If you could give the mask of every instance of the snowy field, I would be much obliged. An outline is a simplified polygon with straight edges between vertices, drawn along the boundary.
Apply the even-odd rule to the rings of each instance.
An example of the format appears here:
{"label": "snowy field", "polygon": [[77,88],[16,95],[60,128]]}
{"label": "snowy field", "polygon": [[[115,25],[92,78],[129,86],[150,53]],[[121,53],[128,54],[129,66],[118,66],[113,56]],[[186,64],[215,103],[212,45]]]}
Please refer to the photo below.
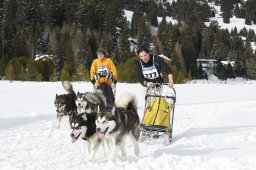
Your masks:
{"label": "snowy field", "polygon": [[[217,82],[208,83],[204,81],[193,82],[189,84],[176,84],[177,98],[175,113],[174,128],[174,142],[167,146],[159,144],[152,145],[140,143],[140,147],[141,153],[139,157],[134,156],[132,143],[129,138],[126,143],[127,161],[117,161],[114,163],[107,163],[103,155],[102,149],[97,153],[95,162],[86,164],[83,161],[86,156],[84,151],[85,147],[83,141],[79,140],[75,143],[71,143],[70,130],[67,118],[63,120],[60,129],[56,129],[56,115],[53,102],[56,94],[61,94],[65,93],[60,82],[18,82],[0,81],[0,170],[14,170],[18,169],[25,170],[42,170],[46,169],[57,170],[76,170],[85,169],[89,170],[110,169],[125,169],[129,170],[140,169],[146,170],[150,169],[199,170],[254,170],[256,166],[256,81],[231,81],[225,84]],[[139,100],[139,114],[142,118],[144,104],[144,100],[139,88],[139,84],[130,84],[118,83],[117,88],[117,96],[124,92],[130,92],[135,94]],[[92,87],[90,83],[86,82],[72,82],[75,90],[80,92],[91,91]]]}

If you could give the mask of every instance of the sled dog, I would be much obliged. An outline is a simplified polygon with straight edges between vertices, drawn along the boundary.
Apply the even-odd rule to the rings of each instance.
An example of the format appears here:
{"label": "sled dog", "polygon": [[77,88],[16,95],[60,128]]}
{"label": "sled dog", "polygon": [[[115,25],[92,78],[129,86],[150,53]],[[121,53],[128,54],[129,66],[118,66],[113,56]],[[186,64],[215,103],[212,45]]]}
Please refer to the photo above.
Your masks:
{"label": "sled dog", "polygon": [[103,144],[104,153],[106,156],[104,144],[102,140],[98,138],[96,131],[96,125],[95,123],[97,112],[93,112],[95,113],[81,113],[74,116],[72,118],[70,122],[70,124],[72,131],[70,135],[72,139],[71,142],[74,143],[79,139],[79,137],[84,140],[87,148],[86,151],[88,156],[85,161],[86,162],[94,160],[95,154],[99,147],[102,142]]}
{"label": "sled dog", "polygon": [[140,134],[140,126],[139,117],[137,113],[137,104],[135,96],[130,94],[125,94],[121,96],[120,95],[120,99],[116,101],[115,107],[113,107],[112,111],[105,111],[97,113],[96,126],[96,130],[100,139],[104,139],[110,142],[110,153],[108,156],[108,161],[114,161],[116,157],[117,152],[121,149],[121,155],[123,160],[126,160],[125,143],[125,138],[129,135],[131,138],[134,145],[134,151],[136,156],[139,155],[139,143],[138,145]]}
{"label": "sled dog", "polygon": [[104,110],[105,109],[107,105],[106,103],[106,99],[101,90],[97,90],[94,92],[87,92],[83,93],[77,92],[76,100],[77,110],[78,113],[82,113],[84,112],[89,113],[93,113],[98,111],[98,106],[100,110]]}
{"label": "sled dog", "polygon": [[70,120],[73,115],[77,113],[77,109],[75,101],[76,101],[76,95],[73,89],[73,88],[72,84],[68,81],[63,81],[62,84],[64,88],[67,92],[67,94],[63,94],[59,95],[57,93],[55,99],[54,104],[56,108],[57,116],[58,123],[57,121],[57,128],[61,127],[60,126],[60,122],[62,118],[64,115],[68,115]]}

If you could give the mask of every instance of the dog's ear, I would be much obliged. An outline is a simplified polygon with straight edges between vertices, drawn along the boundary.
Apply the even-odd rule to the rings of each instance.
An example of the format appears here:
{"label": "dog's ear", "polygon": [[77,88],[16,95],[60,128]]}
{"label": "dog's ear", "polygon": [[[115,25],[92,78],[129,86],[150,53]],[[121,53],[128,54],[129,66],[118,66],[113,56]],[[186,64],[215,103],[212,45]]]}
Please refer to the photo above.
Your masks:
{"label": "dog's ear", "polygon": [[78,90],[77,95],[77,96],[81,94],[80,93]]}
{"label": "dog's ear", "polygon": [[58,96],[58,94],[56,94],[56,99]]}

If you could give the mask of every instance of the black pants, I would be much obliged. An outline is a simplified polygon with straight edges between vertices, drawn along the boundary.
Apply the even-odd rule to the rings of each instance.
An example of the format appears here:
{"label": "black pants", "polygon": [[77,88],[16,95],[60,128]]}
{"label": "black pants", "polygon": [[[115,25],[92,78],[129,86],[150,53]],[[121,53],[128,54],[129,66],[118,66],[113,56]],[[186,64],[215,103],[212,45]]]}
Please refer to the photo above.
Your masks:
{"label": "black pants", "polygon": [[113,95],[112,87],[106,83],[101,84],[98,88],[98,89],[102,90],[103,93],[106,98],[107,106],[108,107],[113,107],[115,102],[114,93]]}

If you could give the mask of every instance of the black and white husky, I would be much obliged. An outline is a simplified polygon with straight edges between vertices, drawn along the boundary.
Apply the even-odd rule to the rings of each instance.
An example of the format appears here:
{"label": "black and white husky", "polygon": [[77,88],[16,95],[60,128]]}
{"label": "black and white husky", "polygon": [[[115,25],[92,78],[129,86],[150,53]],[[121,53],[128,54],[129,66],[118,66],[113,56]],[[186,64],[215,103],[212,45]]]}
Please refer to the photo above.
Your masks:
{"label": "black and white husky", "polygon": [[77,109],[78,113],[85,113],[83,112],[90,113],[97,112],[99,107],[100,110],[104,110],[107,107],[106,100],[105,96],[104,96],[102,91],[101,90],[97,90],[94,92],[88,92],[82,93],[78,92],[76,97],[76,101]]}
{"label": "black and white husky", "polygon": [[72,139],[71,142],[74,143],[79,139],[79,137],[84,140],[85,140],[87,149],[86,148],[88,157],[85,159],[86,162],[91,161],[94,159],[96,151],[98,150],[98,148],[102,142],[102,140],[98,138],[96,131],[96,126],[95,122],[97,113],[96,112],[94,113],[81,113],[74,116],[72,118],[70,122],[70,124],[72,131],[70,135]]}
{"label": "black and white husky", "polygon": [[96,126],[96,130],[100,139],[106,139],[110,144],[110,153],[109,158],[108,156],[109,161],[114,161],[116,157],[117,151],[121,150],[122,159],[126,161],[125,143],[125,139],[129,134],[134,145],[134,150],[136,157],[140,153],[138,144],[140,135],[140,126],[139,117],[137,113],[137,104],[135,96],[130,94],[125,94],[120,97],[120,99],[116,101],[115,107],[110,111],[105,111],[97,113]]}
{"label": "black and white husky", "polygon": [[58,123],[57,121],[57,128],[61,127],[60,126],[60,122],[62,118],[64,115],[68,115],[70,120],[73,115],[77,113],[77,107],[75,102],[76,100],[76,95],[73,89],[73,88],[72,84],[68,81],[63,81],[62,84],[64,88],[67,92],[67,94],[58,95],[57,93],[55,99],[54,104],[56,108],[57,116]]}

